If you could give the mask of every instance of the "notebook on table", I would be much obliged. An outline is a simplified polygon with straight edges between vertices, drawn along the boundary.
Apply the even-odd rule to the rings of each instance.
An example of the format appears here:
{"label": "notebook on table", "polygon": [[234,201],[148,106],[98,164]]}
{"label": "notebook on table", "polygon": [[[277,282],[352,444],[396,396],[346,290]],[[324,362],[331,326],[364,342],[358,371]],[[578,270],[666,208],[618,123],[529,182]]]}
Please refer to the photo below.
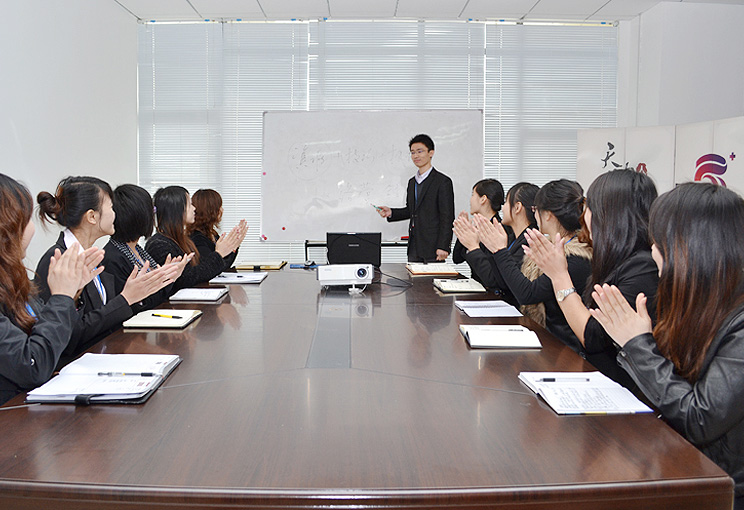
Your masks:
{"label": "notebook on table", "polygon": [[558,414],[564,415],[577,414],[624,414],[649,413],[653,411],[634,396],[632,392],[609,378],[600,372],[520,372],[518,378],[531,390],[542,397],[553,409]]}
{"label": "notebook on table", "polygon": [[538,349],[542,347],[537,335],[529,329],[520,325],[460,325],[459,329],[471,348],[491,348],[514,349]]}
{"label": "notebook on table", "polygon": [[209,281],[210,284],[259,284],[268,276],[267,272],[224,272]]}
{"label": "notebook on table", "polygon": [[471,278],[467,279],[441,279],[435,278],[433,281],[433,285],[443,293],[483,293],[488,292],[481,283]]}
{"label": "notebook on table", "polygon": [[139,354],[103,354],[85,353],[83,356],[64,367],[59,374],[40,387],[29,392],[25,400],[29,403],[72,403],[84,405],[96,403],[118,403],[137,404],[145,402],[156,390],[181,361],[180,355]]}
{"label": "notebook on table", "polygon": [[219,288],[214,287],[210,288],[185,288],[178,291],[169,298],[169,302],[217,302],[228,293],[228,289],[224,287]]}
{"label": "notebook on table", "polygon": [[406,268],[413,276],[428,276],[447,275],[456,276],[460,274],[454,265],[446,263],[434,263],[430,264],[418,263],[406,263]]}
{"label": "notebook on table", "polygon": [[185,327],[202,315],[201,310],[169,309],[154,309],[141,312],[122,323],[124,328],[158,329],[162,328],[181,329]]}

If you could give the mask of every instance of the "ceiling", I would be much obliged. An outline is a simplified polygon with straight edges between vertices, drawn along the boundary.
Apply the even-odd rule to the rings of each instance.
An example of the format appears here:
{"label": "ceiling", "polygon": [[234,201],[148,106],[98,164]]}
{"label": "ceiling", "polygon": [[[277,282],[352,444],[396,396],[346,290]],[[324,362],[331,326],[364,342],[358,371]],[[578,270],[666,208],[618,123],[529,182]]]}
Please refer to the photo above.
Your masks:
{"label": "ceiling", "polygon": [[663,1],[680,1],[688,3],[711,3],[744,5],[744,0],[373,0],[154,0],[111,0],[140,21],[154,21],[248,20],[253,21],[339,19],[416,19],[447,20],[513,20],[536,21],[617,21],[631,19]]}

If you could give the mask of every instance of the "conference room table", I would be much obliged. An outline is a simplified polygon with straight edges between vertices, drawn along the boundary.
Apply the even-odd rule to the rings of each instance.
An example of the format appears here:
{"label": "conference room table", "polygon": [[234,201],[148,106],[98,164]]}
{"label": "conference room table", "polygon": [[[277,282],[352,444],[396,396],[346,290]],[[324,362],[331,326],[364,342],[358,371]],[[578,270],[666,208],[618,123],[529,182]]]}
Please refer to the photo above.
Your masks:
{"label": "conference room table", "polygon": [[[470,319],[453,305],[455,299],[493,299],[493,295],[443,295],[432,286],[431,277],[410,277],[401,263],[382,266],[383,276],[357,296],[343,289],[322,289],[313,271],[289,269],[273,272],[259,285],[232,285],[228,296],[218,304],[164,305],[204,310],[203,316],[184,330],[118,330],[90,350],[99,353],[174,353],[184,359],[146,403],[138,405],[25,404],[22,394],[0,407],[0,509],[53,509],[380,508],[661,509],[731,509],[734,483],[725,473],[654,414],[559,416],[516,378],[520,371],[592,371],[591,365],[527,318]],[[457,328],[461,324],[517,324],[535,329],[544,347],[530,350],[470,350]]]}

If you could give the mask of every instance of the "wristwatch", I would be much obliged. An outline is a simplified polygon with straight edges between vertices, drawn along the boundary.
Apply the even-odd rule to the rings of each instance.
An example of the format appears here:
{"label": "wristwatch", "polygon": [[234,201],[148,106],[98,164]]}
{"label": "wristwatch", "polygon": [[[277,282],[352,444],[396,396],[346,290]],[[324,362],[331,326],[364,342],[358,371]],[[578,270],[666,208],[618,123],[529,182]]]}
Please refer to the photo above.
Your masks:
{"label": "wristwatch", "polygon": [[564,289],[560,290],[556,292],[556,298],[559,303],[562,302],[565,298],[571,294],[576,292],[575,288],[571,287],[572,288]]}

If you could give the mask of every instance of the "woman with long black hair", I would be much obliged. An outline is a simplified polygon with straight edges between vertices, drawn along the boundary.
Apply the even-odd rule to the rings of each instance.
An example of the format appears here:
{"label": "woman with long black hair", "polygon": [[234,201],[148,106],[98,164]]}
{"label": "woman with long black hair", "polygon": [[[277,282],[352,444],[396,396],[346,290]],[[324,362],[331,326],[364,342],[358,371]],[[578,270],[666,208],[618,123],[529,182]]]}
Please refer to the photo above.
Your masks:
{"label": "woman with long black hair", "polygon": [[595,285],[593,296],[598,308],[590,313],[621,348],[616,360],[672,426],[729,474],[735,481],[735,509],[744,510],[744,357],[744,200],[732,191],[709,183],[686,183],[659,197],[652,207],[650,225],[653,258],[658,266],[659,276],[655,327],[648,309],[648,297],[642,293],[634,297],[635,310],[629,305],[625,294],[613,285]]}
{"label": "woman with long black hair", "polygon": [[616,363],[617,347],[599,323],[591,316],[588,308],[594,306],[591,291],[594,285],[606,283],[618,287],[629,303],[634,303],[636,295],[642,291],[653,303],[658,283],[658,271],[652,258],[648,237],[648,221],[650,208],[658,193],[651,178],[632,169],[620,169],[600,174],[588,188],[584,219],[593,247],[590,278],[585,293],[576,287],[570,278],[562,254],[566,237],[557,237],[552,244],[536,231],[527,231],[528,246],[525,251],[550,278],[561,308],[571,328],[583,346],[586,359],[606,375],[632,390],[636,390],[634,382]]}

